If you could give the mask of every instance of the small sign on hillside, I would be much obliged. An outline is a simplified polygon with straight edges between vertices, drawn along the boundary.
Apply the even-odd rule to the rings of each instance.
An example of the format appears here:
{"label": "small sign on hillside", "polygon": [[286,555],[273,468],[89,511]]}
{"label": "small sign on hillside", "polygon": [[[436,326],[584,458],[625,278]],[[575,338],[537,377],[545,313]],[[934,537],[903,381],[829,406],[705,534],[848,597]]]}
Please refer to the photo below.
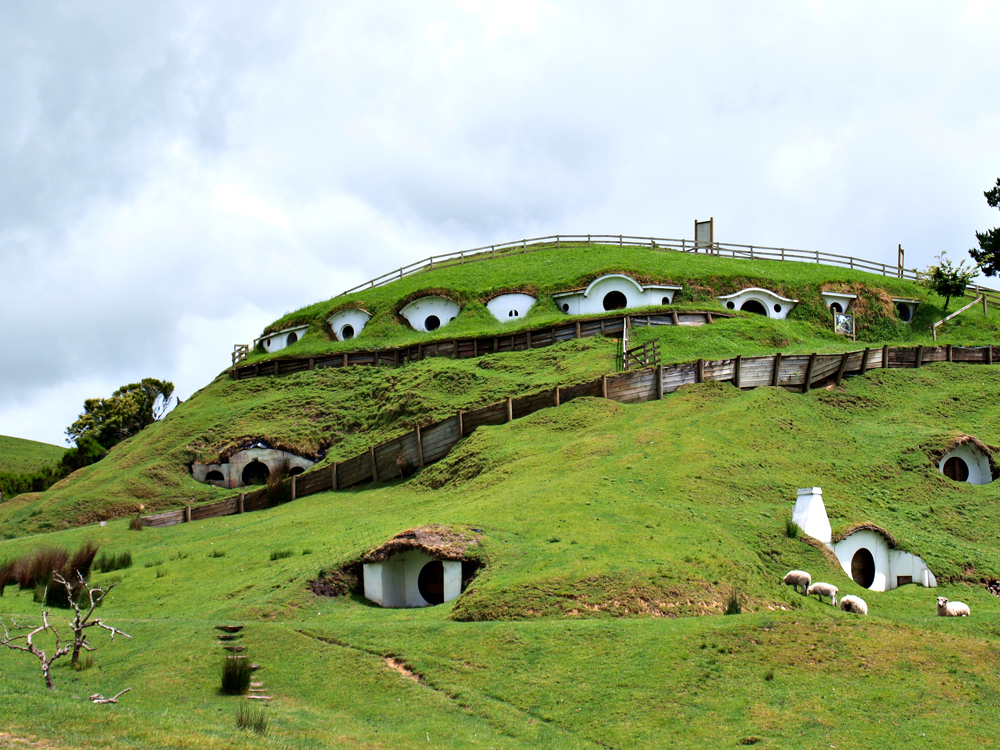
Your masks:
{"label": "small sign on hillside", "polygon": [[833,314],[834,332],[849,337],[853,340],[856,340],[855,316],[850,315],[834,311]]}

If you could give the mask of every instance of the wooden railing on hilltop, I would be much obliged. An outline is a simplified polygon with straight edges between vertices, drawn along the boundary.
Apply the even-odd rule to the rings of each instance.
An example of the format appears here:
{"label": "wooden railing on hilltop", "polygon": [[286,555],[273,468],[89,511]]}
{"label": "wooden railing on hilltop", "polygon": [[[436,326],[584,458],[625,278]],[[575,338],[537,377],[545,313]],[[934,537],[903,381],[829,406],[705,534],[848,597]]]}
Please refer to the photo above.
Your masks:
{"label": "wooden railing on hilltop", "polygon": [[[445,457],[457,442],[481,426],[503,424],[546,408],[559,406],[579,397],[601,397],[624,403],[636,403],[659,399],[685,385],[710,381],[728,381],[742,389],[773,385],[804,393],[820,383],[838,383],[847,375],[862,375],[874,368],[912,368],[939,361],[993,364],[1000,347],[958,347],[948,346],[884,347],[843,353],[741,357],[719,360],[699,360],[606,376],[592,381],[563,386],[454,415],[436,423],[424,425],[344,461],[313,469],[290,479],[292,498],[329,490],[339,490],[372,481],[378,482],[399,477],[403,468],[420,469]],[[268,508],[267,489],[258,489],[214,503],[143,517],[143,525],[157,527]]]}

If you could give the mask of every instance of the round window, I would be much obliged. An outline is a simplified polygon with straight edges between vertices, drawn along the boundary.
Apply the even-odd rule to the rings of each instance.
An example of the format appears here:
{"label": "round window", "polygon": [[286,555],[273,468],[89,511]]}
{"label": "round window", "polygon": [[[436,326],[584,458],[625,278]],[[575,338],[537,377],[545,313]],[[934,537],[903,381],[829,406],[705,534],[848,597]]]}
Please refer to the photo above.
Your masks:
{"label": "round window", "polygon": [[564,303],[562,306],[562,310],[565,312],[568,312],[569,308],[569,307],[568,303]]}
{"label": "round window", "polygon": [[297,335],[294,331],[288,334],[286,341],[286,346],[289,346],[295,343],[298,339]]}
{"label": "round window", "polygon": [[353,327],[350,325],[345,325],[341,330],[340,336],[341,340],[348,340],[354,338],[355,334]]}
{"label": "round window", "polygon": [[969,468],[967,463],[961,458],[957,456],[953,456],[947,459],[943,467],[943,472],[945,476],[955,481],[962,482],[968,481],[969,475]]}
{"label": "round window", "polygon": [[439,328],[441,323],[439,318],[435,315],[429,315],[425,320],[425,329],[428,331],[433,331]]}
{"label": "round window", "polygon": [[871,552],[866,548],[860,548],[853,556],[851,564],[851,571],[852,579],[859,585],[865,588],[870,588],[874,581],[875,575],[875,563]]}
{"label": "round window", "polygon": [[731,310],[735,309],[735,303],[731,300],[726,302],[727,308]]}
{"label": "round window", "polygon": [[627,305],[627,297],[621,292],[616,290],[608,293],[603,300],[603,306],[606,311],[624,309]]}
{"label": "round window", "polygon": [[781,313],[783,307],[779,304],[774,304],[773,308],[776,313]]}
{"label": "round window", "polygon": [[432,605],[444,603],[444,577],[443,562],[435,560],[425,564],[418,575],[418,591],[425,601]]}

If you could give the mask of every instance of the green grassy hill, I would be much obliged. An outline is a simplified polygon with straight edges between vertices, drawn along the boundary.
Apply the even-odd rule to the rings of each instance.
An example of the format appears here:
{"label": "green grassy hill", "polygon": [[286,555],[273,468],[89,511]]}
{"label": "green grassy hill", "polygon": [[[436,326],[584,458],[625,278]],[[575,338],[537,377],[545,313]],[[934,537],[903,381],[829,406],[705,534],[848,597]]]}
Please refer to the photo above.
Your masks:
{"label": "green grassy hill", "polygon": [[[98,542],[106,553],[132,552],[133,567],[92,577],[120,583],[100,613],[134,639],[94,637],[96,664],[81,672],[57,666],[55,695],[46,692],[33,659],[0,650],[0,704],[6,736],[58,747],[372,747],[757,747],[993,746],[1000,712],[1000,602],[981,583],[1000,576],[1000,483],[978,486],[952,482],[937,471],[934,457],[960,433],[1000,446],[1000,367],[939,363],[912,370],[877,370],[807,394],[706,382],[642,405],[583,398],[500,426],[479,428],[441,461],[406,479],[313,495],[264,511],[136,532],[123,519],[79,528],[81,522],[224,496],[190,479],[185,464],[212,458],[247,437],[262,437],[331,462],[428,419],[611,371],[617,344],[597,337],[526,352],[462,360],[433,359],[400,367],[331,369],[234,382],[222,376],[156,424],[50,490],[0,506],[0,562],[45,546]],[[422,610],[383,610],[358,595],[316,596],[308,585],[406,528],[437,523],[478,535],[486,565],[458,600]],[[797,487],[821,486],[834,530],[875,522],[930,565],[941,585],[937,590],[909,585],[884,594],[860,589],[823,550],[785,531]],[[635,332],[659,339],[668,359],[855,348],[828,333],[818,312],[779,322],[745,315],[696,329],[667,327]],[[246,624],[244,642],[271,700],[267,737],[246,734],[232,725],[238,699],[219,694],[220,653],[213,625]],[[799,298],[851,272],[799,264],[758,264],[739,270],[728,260],[676,255],[685,265],[706,262],[705,279],[727,268]],[[489,284],[509,284],[500,265],[494,281],[482,263],[422,275],[372,292],[388,312],[422,283],[481,292]],[[869,617],[853,616],[793,593],[780,578],[794,567],[868,600]],[[957,343],[994,342],[997,319],[978,312],[945,333]],[[8,586],[0,601],[0,613],[24,623],[38,617],[32,593]],[[573,279],[629,266],[632,251],[583,257]],[[896,342],[925,340],[921,327],[871,317]],[[936,618],[937,594],[971,604],[971,618]],[[408,337],[385,311],[383,336],[374,317],[369,340],[380,346]],[[132,686],[119,706],[95,706],[77,696],[113,693]],[[287,351],[340,346],[317,331]],[[723,616],[724,602],[738,590],[743,614]],[[325,303],[277,324],[326,315]],[[502,261],[544,265],[543,252]],[[878,299],[880,278],[860,275],[872,291]],[[921,315],[941,318],[931,297]],[[891,293],[915,297],[921,290],[908,285]]]}
{"label": "green grassy hill", "polygon": [[0,435],[0,472],[25,473],[35,471],[45,466],[58,462],[66,449],[58,446],[24,439]]}

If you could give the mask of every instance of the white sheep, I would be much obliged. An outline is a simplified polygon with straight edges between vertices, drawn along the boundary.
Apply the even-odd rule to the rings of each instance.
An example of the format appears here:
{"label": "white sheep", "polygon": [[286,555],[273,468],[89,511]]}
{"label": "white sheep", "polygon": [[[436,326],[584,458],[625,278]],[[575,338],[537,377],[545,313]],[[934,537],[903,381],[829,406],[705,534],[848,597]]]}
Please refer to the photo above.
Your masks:
{"label": "white sheep", "polygon": [[799,592],[799,586],[801,586],[801,593],[805,595],[811,582],[811,575],[807,572],[799,570],[792,570],[784,576],[783,580],[784,584],[793,586],[796,592]]}
{"label": "white sheep", "polygon": [[862,615],[867,615],[868,611],[866,602],[857,596],[851,595],[845,595],[841,600],[840,605],[840,609],[844,611]]}
{"label": "white sheep", "polygon": [[838,588],[828,583],[822,582],[818,582],[808,586],[807,595],[816,594],[822,603],[823,596],[830,596],[832,606],[837,607],[837,598]]}
{"label": "white sheep", "polygon": [[946,597],[937,597],[937,616],[957,617],[962,616],[970,616],[971,612],[969,606],[962,602],[957,601],[951,602]]}

